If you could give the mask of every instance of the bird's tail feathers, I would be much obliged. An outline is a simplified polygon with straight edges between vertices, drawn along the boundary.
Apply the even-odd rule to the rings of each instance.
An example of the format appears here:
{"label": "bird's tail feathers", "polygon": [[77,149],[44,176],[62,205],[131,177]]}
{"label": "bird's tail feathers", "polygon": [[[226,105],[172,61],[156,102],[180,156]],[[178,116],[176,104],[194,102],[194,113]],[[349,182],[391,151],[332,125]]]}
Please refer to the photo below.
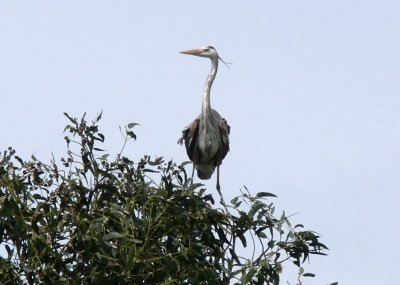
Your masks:
{"label": "bird's tail feathers", "polygon": [[214,166],[206,165],[196,165],[197,174],[198,178],[202,180],[206,180],[210,179],[215,170],[215,168]]}

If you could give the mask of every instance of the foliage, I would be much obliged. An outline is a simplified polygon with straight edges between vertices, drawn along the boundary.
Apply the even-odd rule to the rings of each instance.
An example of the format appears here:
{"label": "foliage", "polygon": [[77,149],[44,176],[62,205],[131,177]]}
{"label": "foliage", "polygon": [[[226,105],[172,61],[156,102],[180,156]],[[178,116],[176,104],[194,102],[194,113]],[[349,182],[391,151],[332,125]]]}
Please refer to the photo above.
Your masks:
{"label": "foliage", "polygon": [[[242,194],[231,201],[229,214],[212,206],[214,199],[201,184],[193,184],[185,171],[185,165],[146,156],[137,163],[119,153],[112,162],[99,146],[106,139],[97,129],[101,114],[90,124],[84,117],[79,120],[66,114],[70,122],[66,127],[67,156],[61,159],[62,164],[56,164],[54,157],[47,165],[33,157],[28,161],[22,160],[11,147],[0,155],[0,243],[5,250],[0,260],[1,284],[278,284],[283,262],[292,262],[302,270],[301,276],[313,276],[302,269],[301,265],[313,254],[321,255],[326,246],[319,241],[319,236],[313,231],[304,230],[302,224],[292,227],[285,213],[276,218],[274,204],[270,201],[275,195],[263,191],[252,197],[245,187]],[[124,131],[125,142],[136,137],[133,130],[136,124],[129,124]],[[239,256],[238,249],[242,247],[251,247],[252,257]]]}

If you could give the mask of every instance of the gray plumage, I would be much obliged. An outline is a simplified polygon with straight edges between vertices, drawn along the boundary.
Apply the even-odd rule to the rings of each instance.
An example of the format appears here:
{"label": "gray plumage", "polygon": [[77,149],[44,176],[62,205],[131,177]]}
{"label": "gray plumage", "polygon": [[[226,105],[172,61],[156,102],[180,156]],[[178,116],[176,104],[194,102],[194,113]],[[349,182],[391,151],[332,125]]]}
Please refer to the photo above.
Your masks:
{"label": "gray plumage", "polygon": [[185,143],[186,151],[189,158],[194,164],[195,169],[197,170],[197,174],[200,179],[210,179],[215,170],[215,168],[222,164],[222,162],[229,150],[229,139],[230,127],[224,118],[223,119],[216,110],[212,109],[211,115],[208,119],[204,120],[204,125],[200,125],[202,113],[190,124],[183,129],[182,136],[179,141],[180,144]]}

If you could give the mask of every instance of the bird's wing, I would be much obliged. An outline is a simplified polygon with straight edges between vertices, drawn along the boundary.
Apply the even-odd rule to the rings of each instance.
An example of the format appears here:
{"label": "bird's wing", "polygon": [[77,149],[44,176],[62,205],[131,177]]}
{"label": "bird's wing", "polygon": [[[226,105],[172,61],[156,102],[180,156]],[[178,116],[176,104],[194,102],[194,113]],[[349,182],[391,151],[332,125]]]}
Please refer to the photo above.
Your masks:
{"label": "bird's wing", "polygon": [[225,157],[229,150],[229,135],[231,131],[231,127],[229,126],[227,121],[223,118],[218,121],[218,126],[219,130],[221,133],[221,143],[222,141],[220,152],[220,157],[221,163]]}
{"label": "bird's wing", "polygon": [[216,166],[221,164],[223,159],[224,159],[229,150],[229,141],[230,127],[227,122],[224,118],[222,118],[218,120],[218,126],[221,136],[221,146],[219,150],[219,154],[216,160],[215,164]]}
{"label": "bird's wing", "polygon": [[200,120],[201,119],[197,118],[196,119],[182,130],[182,136],[178,141],[179,144],[183,144],[183,142],[185,143],[186,151],[188,156],[191,161],[193,161],[194,157],[194,152],[195,148],[196,140],[199,130],[199,124]]}
{"label": "bird's wing", "polygon": [[216,110],[212,109],[212,113],[218,124],[218,128],[220,132],[221,136],[221,145],[219,150],[215,158],[215,163],[214,161],[215,166],[216,166],[220,165],[227,154],[229,150],[229,141],[230,127],[227,122]]}

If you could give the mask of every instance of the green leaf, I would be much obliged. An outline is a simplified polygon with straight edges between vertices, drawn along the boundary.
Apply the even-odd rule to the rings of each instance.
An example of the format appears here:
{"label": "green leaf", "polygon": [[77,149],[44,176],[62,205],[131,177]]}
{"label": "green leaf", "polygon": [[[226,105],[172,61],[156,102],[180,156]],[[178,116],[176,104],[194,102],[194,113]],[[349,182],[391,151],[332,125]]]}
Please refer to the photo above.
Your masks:
{"label": "green leaf", "polygon": [[267,235],[263,232],[258,232],[257,235],[258,236],[261,238],[267,238]]}
{"label": "green leaf", "polygon": [[275,269],[278,274],[282,272],[282,264],[280,262],[276,262],[275,265]]}
{"label": "green leaf", "polygon": [[34,193],[32,197],[36,200],[48,200],[46,198],[41,195],[37,193]]}
{"label": "green leaf", "polygon": [[99,133],[98,136],[99,138],[96,139],[102,142],[104,142],[105,138],[105,136],[103,134]]}
{"label": "green leaf", "polygon": [[159,173],[159,171],[154,170],[146,168],[147,169],[143,169],[143,172],[146,173]]}
{"label": "green leaf", "polygon": [[192,163],[191,161],[185,161],[181,163],[180,166],[184,167],[185,166],[189,164],[193,164]]}
{"label": "green leaf", "polygon": [[98,115],[96,119],[96,123],[97,122],[101,119],[103,111],[101,111]]}
{"label": "green leaf", "polygon": [[265,206],[266,205],[260,202],[255,202],[257,203],[254,203],[248,214],[248,215],[252,220],[256,212]]}
{"label": "green leaf", "polygon": [[76,125],[78,124],[77,120],[76,119],[69,116],[68,113],[64,112],[63,114],[73,123]]}
{"label": "green leaf", "polygon": [[130,129],[138,125],[141,125],[137,123],[130,123],[127,125],[128,129]]}
{"label": "green leaf", "polygon": [[7,262],[11,262],[10,261],[13,255],[14,251],[14,249],[11,249],[9,245],[6,244],[5,247],[8,254]]}
{"label": "green leaf", "polygon": [[15,156],[15,159],[19,161],[18,162],[22,165],[20,166],[24,166],[24,162],[23,161],[19,156]]}
{"label": "green leaf", "polygon": [[112,239],[114,239],[123,238],[124,236],[117,232],[110,232],[110,233],[104,236],[103,239],[103,240],[108,241]]}
{"label": "green leaf", "polygon": [[243,234],[238,234],[238,236],[242,243],[244,247],[247,247],[247,243],[246,239]]}
{"label": "green leaf", "polygon": [[237,255],[233,249],[231,248],[229,248],[229,251],[232,257],[237,263],[237,264],[241,264],[241,263]]}
{"label": "green leaf", "polygon": [[127,135],[135,140],[136,140],[137,137],[135,133],[131,131],[127,131],[126,135],[127,133]]}
{"label": "green leaf", "polygon": [[258,198],[265,197],[277,197],[275,194],[266,192],[260,192],[256,194],[257,199]]}

